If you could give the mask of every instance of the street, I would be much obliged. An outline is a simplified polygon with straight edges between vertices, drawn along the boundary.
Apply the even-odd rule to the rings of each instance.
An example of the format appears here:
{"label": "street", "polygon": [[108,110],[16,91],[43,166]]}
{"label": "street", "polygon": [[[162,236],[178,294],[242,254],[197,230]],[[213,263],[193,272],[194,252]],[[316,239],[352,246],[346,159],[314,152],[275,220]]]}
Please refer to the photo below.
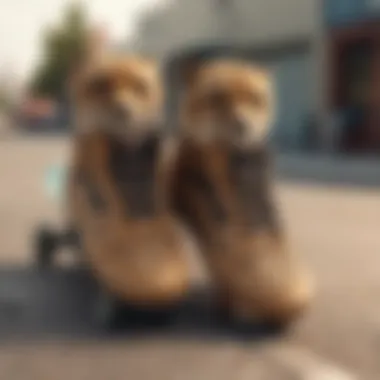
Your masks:
{"label": "street", "polygon": [[[229,379],[276,380],[349,380],[353,379],[380,380],[380,243],[379,230],[380,188],[353,188],[281,181],[278,187],[281,208],[294,243],[316,276],[318,293],[310,311],[286,336],[266,342],[241,342],[227,339],[211,340],[156,337],[112,342],[84,342],[72,344],[68,342],[13,344],[0,346],[0,378],[6,380],[114,379],[217,380]],[[44,189],[44,175],[50,165],[64,163],[69,151],[68,140],[62,137],[30,138],[0,139],[0,259],[2,264],[24,264],[32,261],[31,240],[35,229],[42,222],[60,223],[63,218],[62,206],[47,198]]]}

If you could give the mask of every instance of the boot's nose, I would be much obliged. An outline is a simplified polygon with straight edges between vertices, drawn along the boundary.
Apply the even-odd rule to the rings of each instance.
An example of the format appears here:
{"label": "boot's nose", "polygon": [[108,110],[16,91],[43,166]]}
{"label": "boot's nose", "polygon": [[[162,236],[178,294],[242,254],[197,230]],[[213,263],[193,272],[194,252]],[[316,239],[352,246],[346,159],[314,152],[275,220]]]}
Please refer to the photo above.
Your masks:
{"label": "boot's nose", "polygon": [[123,104],[117,103],[113,106],[113,111],[116,118],[121,121],[129,121],[131,118],[131,112],[130,108],[127,104]]}
{"label": "boot's nose", "polygon": [[235,116],[234,116],[231,121],[231,125],[234,133],[236,136],[240,137],[244,135],[246,130],[246,122],[241,117]]}

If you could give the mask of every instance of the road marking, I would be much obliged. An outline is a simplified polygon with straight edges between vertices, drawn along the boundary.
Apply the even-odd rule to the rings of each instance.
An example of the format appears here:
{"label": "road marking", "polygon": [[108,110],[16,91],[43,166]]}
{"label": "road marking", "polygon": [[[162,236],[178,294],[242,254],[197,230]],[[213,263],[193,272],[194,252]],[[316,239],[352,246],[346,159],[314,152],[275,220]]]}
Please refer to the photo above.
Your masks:
{"label": "road marking", "polygon": [[284,344],[281,346],[268,348],[267,356],[273,359],[279,365],[287,369],[296,374],[295,379],[304,380],[359,380],[353,373],[322,358],[308,349],[301,347],[291,346]]}

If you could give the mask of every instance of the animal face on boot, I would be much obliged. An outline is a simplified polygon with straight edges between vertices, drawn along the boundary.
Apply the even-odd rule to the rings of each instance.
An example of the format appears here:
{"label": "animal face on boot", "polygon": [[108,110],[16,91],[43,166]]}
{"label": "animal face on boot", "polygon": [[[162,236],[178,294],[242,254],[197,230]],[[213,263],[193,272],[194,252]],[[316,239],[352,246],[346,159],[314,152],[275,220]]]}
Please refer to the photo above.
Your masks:
{"label": "animal face on boot", "polygon": [[269,73],[258,67],[245,62],[230,60],[220,60],[213,62],[207,63],[195,69],[188,79],[187,90],[181,109],[180,122],[184,134],[200,142],[222,141],[239,148],[250,147],[263,141],[266,137],[270,129],[274,115],[274,104],[271,78]]}
{"label": "animal face on boot", "polygon": [[89,65],[78,78],[75,84],[75,100],[78,129],[84,131],[99,130],[122,139],[127,140],[142,138],[158,128],[159,124],[163,94],[157,64],[154,62],[138,56],[118,56],[114,57],[106,57]]}

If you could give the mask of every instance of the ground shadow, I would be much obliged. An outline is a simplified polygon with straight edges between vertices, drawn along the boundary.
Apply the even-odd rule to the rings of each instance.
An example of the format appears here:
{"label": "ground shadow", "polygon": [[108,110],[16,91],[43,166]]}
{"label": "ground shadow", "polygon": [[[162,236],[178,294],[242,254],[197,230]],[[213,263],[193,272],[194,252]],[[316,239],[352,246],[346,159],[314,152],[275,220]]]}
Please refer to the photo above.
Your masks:
{"label": "ground shadow", "polygon": [[99,339],[103,340],[145,337],[155,335],[176,339],[207,339],[261,340],[277,336],[283,332],[279,327],[258,325],[248,327],[234,324],[218,312],[213,302],[210,290],[195,287],[184,302],[175,310],[165,310],[157,311],[139,310],[124,306],[111,326],[101,326],[94,316],[94,301],[99,294],[97,284],[85,269],[55,269],[43,270],[35,268],[0,268],[0,341],[4,343],[16,341],[67,340]]}

